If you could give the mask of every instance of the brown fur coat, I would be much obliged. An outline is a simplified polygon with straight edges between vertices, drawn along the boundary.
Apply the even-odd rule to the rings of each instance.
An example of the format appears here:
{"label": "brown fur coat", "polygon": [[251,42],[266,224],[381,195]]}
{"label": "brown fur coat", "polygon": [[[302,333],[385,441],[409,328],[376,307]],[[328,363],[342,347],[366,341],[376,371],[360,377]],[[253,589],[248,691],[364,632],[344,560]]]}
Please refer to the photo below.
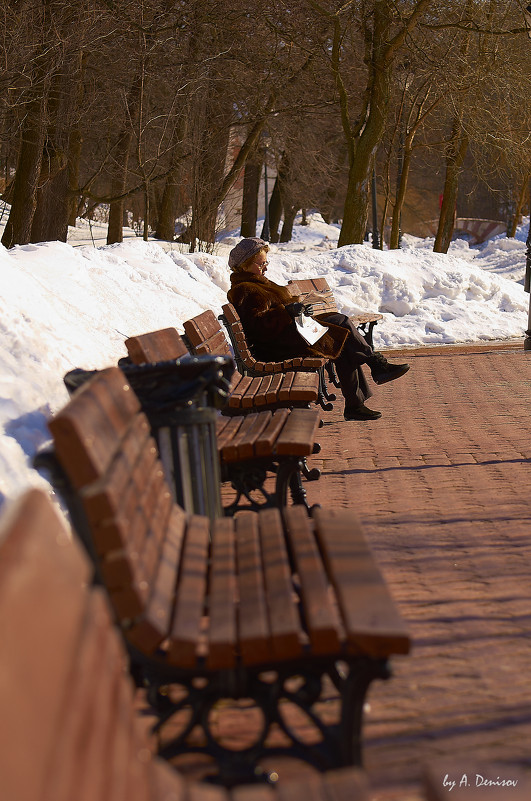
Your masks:
{"label": "brown fur coat", "polygon": [[318,317],[315,318],[329,329],[314,346],[308,345],[298,332],[293,319],[284,307],[299,299],[291,295],[287,287],[275,284],[264,276],[258,276],[248,272],[233,272],[231,276],[231,288],[227,294],[229,302],[233,304],[238,312],[249,344],[256,358],[271,361],[287,359],[300,356],[318,356],[334,359],[338,357],[349,332],[338,326],[327,323]]}

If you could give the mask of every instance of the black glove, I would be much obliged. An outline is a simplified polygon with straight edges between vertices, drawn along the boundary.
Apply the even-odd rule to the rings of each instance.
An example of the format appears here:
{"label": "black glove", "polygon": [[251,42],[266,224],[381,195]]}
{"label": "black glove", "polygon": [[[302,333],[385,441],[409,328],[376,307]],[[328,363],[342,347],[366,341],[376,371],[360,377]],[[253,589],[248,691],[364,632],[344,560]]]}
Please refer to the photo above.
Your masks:
{"label": "black glove", "polygon": [[299,302],[292,302],[294,303],[286,304],[285,308],[289,315],[294,319],[300,316],[304,309],[304,305]]}
{"label": "black glove", "polygon": [[305,316],[313,316],[314,312],[314,308],[312,304],[306,304],[305,303],[303,312]]}

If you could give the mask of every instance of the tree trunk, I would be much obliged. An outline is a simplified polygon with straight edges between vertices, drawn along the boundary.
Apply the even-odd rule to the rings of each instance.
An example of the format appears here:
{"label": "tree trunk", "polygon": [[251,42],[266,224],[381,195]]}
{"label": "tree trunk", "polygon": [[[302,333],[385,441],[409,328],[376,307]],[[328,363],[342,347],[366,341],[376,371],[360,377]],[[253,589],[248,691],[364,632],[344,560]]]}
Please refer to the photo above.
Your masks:
{"label": "tree trunk", "polygon": [[180,165],[174,165],[168,175],[165,183],[161,201],[156,231],[156,237],[162,240],[169,241],[173,241],[175,237],[175,223],[179,198],[180,185],[179,181],[180,171]]}
{"label": "tree trunk", "polygon": [[205,130],[201,148],[202,158],[196,161],[195,169],[196,175],[194,183],[194,195],[192,203],[191,246],[212,246],[215,240],[217,216],[219,204],[219,188],[222,182],[229,144],[230,130],[228,124],[213,132]]}
{"label": "tree trunk", "polygon": [[292,206],[288,208],[284,207],[284,220],[280,237],[279,241],[283,243],[291,241],[293,230],[293,226],[298,210],[298,206]]}
{"label": "tree trunk", "polygon": [[187,131],[187,120],[185,119],[176,124],[172,139],[172,156],[171,167],[165,182],[160,204],[155,234],[157,238],[172,242],[175,238],[175,220],[183,212],[181,198],[181,193],[183,146]]}
{"label": "tree trunk", "polygon": [[25,119],[23,126],[16,172],[13,184],[11,209],[1,241],[6,248],[10,248],[17,244],[26,244],[30,242],[33,218],[37,202],[37,193],[45,135],[46,92],[28,104]]}
{"label": "tree trunk", "polygon": [[384,132],[390,96],[391,82],[391,62],[387,52],[391,28],[391,14],[389,2],[375,2],[374,7],[374,18],[371,36],[372,40],[370,94],[365,123],[356,134],[346,128],[351,140],[348,142],[349,164],[348,185],[338,246],[363,243],[366,231],[371,197],[371,179],[377,149]]}
{"label": "tree trunk", "polygon": [[68,150],[68,189],[69,193],[68,208],[68,226],[75,227],[77,218],[80,212],[79,178],[83,139],[81,129],[76,128],[71,131]]}
{"label": "tree trunk", "polygon": [[516,234],[516,230],[520,221],[523,211],[527,189],[529,180],[529,176],[526,176],[523,180],[519,192],[515,212],[507,231],[507,238],[514,238]]}
{"label": "tree trunk", "polygon": [[[76,224],[76,220],[80,210],[79,181],[81,157],[82,153],[83,138],[82,129],[77,123],[70,131],[68,146],[68,181],[69,199],[68,224],[74,228]],[[84,78],[87,58],[86,53],[82,52],[78,54],[77,106],[77,108],[81,108],[83,103],[84,93]]]}
{"label": "tree trunk", "polygon": [[241,228],[240,233],[242,237],[255,237],[258,212],[258,197],[261,169],[261,165],[254,157],[253,160],[248,160],[245,165],[244,172],[242,203]]}
{"label": "tree trunk", "polygon": [[460,175],[468,147],[468,138],[462,129],[460,123],[457,118],[454,123],[451,139],[447,148],[445,183],[437,233],[433,250],[439,253],[447,253],[452,237],[455,224],[457,197]]}
{"label": "tree trunk", "polygon": [[118,138],[113,154],[116,165],[116,171],[111,183],[111,200],[109,208],[109,214],[107,240],[107,244],[119,243],[123,241],[124,197],[127,185],[128,167],[133,141],[133,130],[139,111],[139,106],[142,88],[142,82],[141,77],[137,77],[130,90],[127,102],[128,111],[127,115],[131,125],[123,128]]}
{"label": "tree trunk", "polygon": [[400,247],[401,225],[401,216],[406,194],[409,174],[411,165],[412,155],[412,149],[411,144],[406,140],[402,159],[400,179],[395,204],[393,210],[389,249],[397,249]]}
{"label": "tree trunk", "polygon": [[[53,173],[38,190],[36,208],[32,223],[30,242],[34,243],[49,241],[67,241],[69,209],[68,192],[68,175],[66,166],[61,160],[61,154],[56,154],[50,167]],[[40,181],[42,181],[43,175],[41,170]]]}
{"label": "tree trunk", "polygon": [[287,192],[287,183],[289,179],[289,165],[288,156],[284,150],[281,158],[277,175],[270,200],[269,205],[270,241],[274,243],[279,241],[279,229],[285,198],[284,196]]}

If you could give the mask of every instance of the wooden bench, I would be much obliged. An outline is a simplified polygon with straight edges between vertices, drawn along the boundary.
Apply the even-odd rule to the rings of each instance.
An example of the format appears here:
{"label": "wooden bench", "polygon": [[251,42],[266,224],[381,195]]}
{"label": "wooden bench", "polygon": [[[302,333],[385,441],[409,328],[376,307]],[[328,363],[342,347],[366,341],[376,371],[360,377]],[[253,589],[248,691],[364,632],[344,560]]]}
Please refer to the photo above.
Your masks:
{"label": "wooden bench", "polygon": [[[388,659],[394,654],[407,654],[410,639],[355,517],[347,509],[314,510],[311,519],[302,506],[264,510],[214,520],[187,514],[172,501],[146,418],[121,369],[111,368],[101,372],[74,394],[68,405],[49,422],[57,458],[67,478],[58,488],[63,494],[77,531],[95,555],[98,579],[104,583],[130,654],[133,674],[146,682],[162,738],[168,719],[185,713],[185,723],[159,750],[166,759],[193,749],[216,758],[221,779],[228,783],[249,779],[266,754],[291,753],[321,770],[361,763],[362,714],[365,695],[372,679],[388,677]],[[248,747],[238,750],[227,747],[216,736],[212,711],[224,699],[252,699],[263,720]],[[316,740],[300,735],[286,716],[293,704],[312,726]],[[329,721],[330,705],[319,716],[319,706],[329,686],[337,696],[338,720]],[[289,740],[281,745],[273,737],[276,728]]]}
{"label": "wooden bench", "polygon": [[[288,282],[288,286],[294,297],[300,297],[302,303],[305,299],[312,296],[316,293],[320,295],[319,299],[312,300],[312,304],[314,308],[314,317],[329,312],[337,312],[339,311],[332,291],[329,286],[325,278],[320,277],[311,279],[301,279]],[[358,315],[353,315],[349,318],[362,332],[369,345],[373,348],[373,330],[378,321],[383,319],[383,315],[379,313],[363,313]]]}
{"label": "wooden bench", "polygon": [[31,489],[7,509],[0,522],[0,705],[0,758],[1,798],[6,801],[206,801],[297,801],[304,797],[317,801],[365,801],[369,798],[366,777],[358,768],[335,770],[326,775],[306,774],[293,779],[280,780],[275,787],[262,785],[242,786],[230,790],[185,780],[182,775],[152,753],[153,743],[127,671],[127,657],[121,637],[111,620],[107,597],[102,588],[90,586],[91,564],[44,492]]}
{"label": "wooden bench", "polygon": [[184,799],[183,780],[161,760],[152,757],[153,744],[135,706],[134,687],[127,669],[127,659],[121,638],[112,623],[107,597],[101,588],[89,587],[92,567],[80,545],[71,536],[46,494],[39,490],[29,490],[2,517],[0,536],[0,767],[1,797],[7,801],[103,801]]}
{"label": "wooden bench", "polygon": [[[216,423],[218,449],[221,467],[221,480],[232,484],[235,496],[224,507],[225,514],[232,514],[243,508],[258,509],[270,506],[281,507],[287,504],[288,487],[294,503],[302,504],[309,508],[301,476],[312,482],[321,476],[318,468],[308,469],[307,457],[320,451],[320,447],[316,441],[316,430],[320,423],[318,410],[277,408],[278,403],[273,403],[275,411],[267,410],[229,417],[218,416]],[[131,362],[138,365],[176,359],[187,353],[186,345],[175,329],[164,329],[129,338],[125,342]],[[157,424],[156,415],[148,415],[170,485],[175,482],[169,476],[175,476],[177,450],[180,439],[179,426]],[[187,493],[176,494],[175,499],[189,511],[208,512],[201,503],[197,503],[196,496],[208,498],[208,494],[191,486]],[[273,491],[268,490],[266,480],[273,473],[275,478]],[[194,503],[188,503],[186,497],[191,497]]]}
{"label": "wooden bench", "polygon": [[[307,406],[311,403],[318,402],[324,410],[331,410],[335,397],[327,393],[323,379],[325,359],[316,358],[292,359],[279,362],[263,362],[254,360],[250,355],[250,360],[244,361],[231,328],[227,328],[234,348],[234,357],[236,361],[235,385],[232,387],[229,407],[238,411],[272,405]],[[210,309],[184,323],[184,330],[192,352],[198,354],[232,354],[230,346],[220,322]],[[227,306],[223,306],[224,314],[220,317],[226,321]]]}

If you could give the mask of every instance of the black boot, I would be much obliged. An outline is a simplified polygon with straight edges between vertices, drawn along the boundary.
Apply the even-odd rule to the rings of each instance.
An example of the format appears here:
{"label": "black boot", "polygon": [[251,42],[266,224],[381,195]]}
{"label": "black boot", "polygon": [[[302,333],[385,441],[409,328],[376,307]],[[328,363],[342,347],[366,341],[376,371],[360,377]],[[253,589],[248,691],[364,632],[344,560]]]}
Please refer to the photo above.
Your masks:
{"label": "black boot", "polygon": [[409,364],[391,364],[380,352],[375,352],[373,356],[367,361],[373,379],[376,384],[380,385],[396,379],[405,374],[410,368]]}
{"label": "black boot", "polygon": [[363,404],[353,407],[345,407],[344,412],[344,419],[347,421],[361,420],[362,421],[379,419],[382,415],[382,413],[378,411],[372,410],[367,407]]}

